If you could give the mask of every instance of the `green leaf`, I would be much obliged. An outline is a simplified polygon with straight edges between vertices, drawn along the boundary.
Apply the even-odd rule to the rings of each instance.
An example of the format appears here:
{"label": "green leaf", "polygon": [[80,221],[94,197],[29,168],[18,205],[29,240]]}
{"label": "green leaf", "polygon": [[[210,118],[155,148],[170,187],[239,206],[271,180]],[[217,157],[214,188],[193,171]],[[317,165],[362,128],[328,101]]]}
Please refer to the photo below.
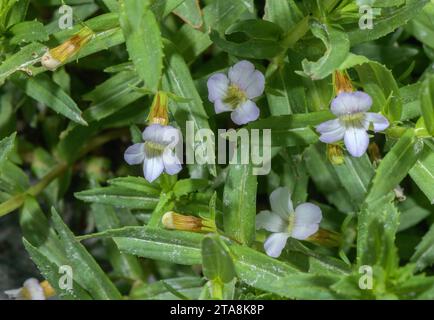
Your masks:
{"label": "green leaf", "polygon": [[163,68],[163,45],[160,30],[156,19],[153,12],[149,8],[149,2],[141,0],[130,0],[128,1],[122,1],[120,5],[120,22],[125,37],[128,52],[136,68],[137,72],[149,90],[154,91],[158,90]]}
{"label": "green leaf", "polygon": [[135,87],[140,85],[142,82],[135,72],[131,71],[123,71],[113,76],[98,86],[93,90],[85,95],[83,98],[88,101],[92,102],[91,106],[85,111],[83,116],[88,122],[93,121],[98,121],[111,115],[132,103],[145,95],[144,93],[134,90]]}
{"label": "green leaf", "polygon": [[[166,279],[150,284],[141,284],[134,287],[130,293],[129,297],[134,300],[143,300],[147,299],[154,300],[176,300],[180,298],[179,295],[192,300],[196,300],[198,299],[204,283],[204,279],[197,277],[180,277],[176,278]],[[172,292],[176,290],[176,295]]]}
{"label": "green leaf", "polygon": [[434,181],[434,152],[429,146],[425,145],[424,149],[413,167],[409,172],[410,175],[413,180],[423,192],[430,202],[432,204],[434,204],[434,187],[433,189]]}
{"label": "green leaf", "polygon": [[240,18],[241,15],[246,12],[248,8],[245,1],[236,1],[218,0],[214,0],[210,5],[206,6],[203,10],[204,22],[205,22],[204,29],[207,30],[212,29],[216,30],[220,33],[224,33],[227,28]]}
{"label": "green leaf", "polygon": [[417,246],[413,256],[410,260],[416,264],[416,271],[421,271],[426,268],[434,264],[434,225],[431,225],[430,229],[424,236],[421,241]]}
{"label": "green leaf", "polygon": [[208,280],[216,281],[220,283],[227,283],[231,281],[235,276],[235,268],[231,258],[228,251],[227,247],[217,235],[211,235],[205,237],[202,241],[202,256],[203,272],[205,276]]}
{"label": "green leaf", "polygon": [[270,21],[275,23],[281,27],[285,32],[288,31],[298,23],[303,17],[302,13],[293,0],[266,0],[265,8],[264,20]]}
{"label": "green leaf", "polygon": [[124,188],[133,190],[145,194],[158,196],[162,191],[154,185],[150,183],[142,177],[135,177],[129,176],[127,177],[120,177],[108,180],[108,182],[111,186]]}
{"label": "green leaf", "polygon": [[321,24],[317,22],[313,22],[311,26],[311,30],[314,36],[320,39],[324,43],[326,50],[323,56],[317,62],[311,62],[306,59],[302,61],[303,72],[308,76],[314,80],[323,79],[339,68],[343,61],[345,60],[349,53],[350,45],[347,34],[344,32],[328,25]]}
{"label": "green leaf", "polygon": [[353,29],[349,30],[348,33],[351,45],[377,39],[388,34],[406,23],[411,19],[419,15],[424,6],[430,1],[428,0],[407,0],[405,5],[395,9],[391,13],[390,11],[380,17],[375,18],[373,25],[373,29],[370,30],[362,29],[356,24]]}
{"label": "green leaf", "polygon": [[312,144],[318,141],[318,135],[313,127],[323,122],[334,118],[330,111],[322,111],[306,114],[296,114],[290,115],[274,116],[256,121],[248,125],[248,129],[271,129],[271,138],[272,146],[300,146]]}
{"label": "green leaf", "polygon": [[203,179],[183,179],[178,181],[177,181],[173,189],[173,191],[176,197],[179,198],[190,193],[206,188],[209,184],[207,180]]}
{"label": "green leaf", "polygon": [[368,195],[365,201],[369,203],[379,199],[385,196],[395,188],[398,186],[401,181],[405,177],[416,162],[421,154],[423,147],[423,143],[415,137],[413,130],[408,130],[391,149],[380,163],[372,182]]}
{"label": "green leaf", "polygon": [[372,97],[373,101],[372,112],[381,112],[385,115],[392,121],[397,121],[401,119],[402,109],[402,103],[399,89],[392,72],[382,65],[373,61],[355,67],[358,74],[364,90],[367,93]]}
{"label": "green leaf", "polygon": [[173,10],[173,13],[180,17],[181,19],[194,28],[199,28],[203,25],[202,14],[201,9],[199,4],[199,0],[184,0],[182,3]]}
{"label": "green leaf", "polygon": [[7,159],[9,155],[13,149],[16,135],[16,132],[11,135],[1,140],[0,141],[0,170]]}
{"label": "green leaf", "polygon": [[108,187],[96,188],[75,193],[76,198],[86,202],[105,204],[123,208],[136,209],[154,209],[158,202],[158,196],[147,194],[122,187],[114,186],[110,186]]}
{"label": "green leaf", "polygon": [[81,111],[73,100],[60,86],[55,83],[45,74],[40,74],[40,75],[26,79],[21,77],[14,80],[14,83],[29,96],[53,109],[55,111],[61,114],[75,122],[82,125],[87,125],[87,122],[81,117]]}
{"label": "green leaf", "polygon": [[79,283],[87,289],[95,299],[120,299],[121,295],[114,285],[93,258],[81,244],[77,242],[73,234],[64,223],[53,207],[52,214],[52,219],[54,227],[56,230],[63,245],[70,264],[74,272],[75,277],[78,278]]}
{"label": "green leaf", "polygon": [[42,56],[46,51],[46,47],[41,44],[37,43],[33,43],[24,47],[19,51],[13,55],[7,58],[0,66],[0,84],[2,84],[6,78],[17,71],[24,70],[28,67],[39,61]]}
{"label": "green leaf", "polygon": [[45,29],[43,24],[35,20],[36,21],[27,21],[19,23],[13,26],[9,31],[14,35],[10,40],[10,44],[17,44],[21,45],[24,43],[39,41],[48,41],[48,34]]}
{"label": "green leaf", "polygon": [[434,136],[434,76],[428,76],[423,82],[421,88],[420,96],[422,115],[424,120],[425,126],[430,135]]}
{"label": "green leaf", "polygon": [[[237,241],[244,244],[249,245],[254,241],[255,237],[256,198],[257,186],[257,176],[253,175],[251,164],[230,164],[228,175],[224,189],[223,200],[224,207],[223,210],[224,213],[223,218],[225,234]],[[238,154],[235,151],[234,157]]]}
{"label": "green leaf", "polygon": [[101,235],[113,237],[118,247],[122,252],[146,258],[165,261],[178,264],[187,265],[201,264],[201,241],[204,237],[199,234],[184,232],[166,230],[147,227],[128,227],[116,231],[104,233]]}
{"label": "green leaf", "polygon": [[[202,101],[191,77],[189,69],[184,60],[177,52],[175,47],[168,42],[165,46],[165,70],[163,78],[163,90],[170,92],[176,95],[190,99],[187,103],[182,103],[171,100],[169,103],[169,109],[180,127],[184,137],[187,139],[187,121],[191,121],[193,129],[196,132],[202,129],[209,129],[208,117],[204,109]],[[191,144],[186,146],[188,152],[195,153],[196,149],[206,147],[208,142],[203,140],[198,142],[194,141],[194,137],[190,137]],[[216,172],[215,164],[209,164],[208,168],[211,174],[215,176]],[[212,146],[211,150],[214,150],[214,146]]]}

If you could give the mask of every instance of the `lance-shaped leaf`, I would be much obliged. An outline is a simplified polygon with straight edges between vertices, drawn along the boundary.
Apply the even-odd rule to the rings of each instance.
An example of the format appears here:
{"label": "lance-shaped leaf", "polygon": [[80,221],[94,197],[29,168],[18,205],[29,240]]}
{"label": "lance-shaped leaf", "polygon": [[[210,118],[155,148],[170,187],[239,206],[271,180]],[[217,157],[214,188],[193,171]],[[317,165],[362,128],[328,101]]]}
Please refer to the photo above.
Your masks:
{"label": "lance-shaped leaf", "polygon": [[422,84],[421,89],[420,96],[422,115],[424,120],[425,126],[430,135],[434,137],[434,76],[428,76]]}
{"label": "lance-shaped leaf", "polygon": [[162,39],[158,23],[153,12],[149,9],[149,1],[137,0],[129,0],[125,1],[121,1],[120,8],[120,21],[126,42],[128,53],[136,68],[137,72],[149,90],[154,91],[158,89],[162,73],[163,63],[163,46]]}
{"label": "lance-shaped leaf", "polygon": [[16,135],[16,133],[13,133],[13,134],[9,136],[4,138],[5,139],[0,140],[0,168],[2,168],[3,163],[6,161],[10,153],[13,149]]}
{"label": "lance-shaped leaf", "polygon": [[424,149],[418,160],[409,173],[411,177],[429,200],[431,204],[434,204],[434,151],[427,145],[425,145]]}
{"label": "lance-shaped leaf", "polygon": [[227,283],[231,281],[235,276],[235,268],[227,247],[219,237],[215,235],[211,235],[205,237],[202,241],[202,256],[203,272],[205,276],[208,280],[216,281],[220,283]]}
{"label": "lance-shaped leaf", "polygon": [[395,188],[398,186],[402,179],[407,175],[409,171],[414,165],[420,156],[423,149],[423,142],[416,138],[413,130],[408,130],[392,148],[387,154],[381,162],[372,181],[372,184],[366,199],[366,204],[385,196]]}
{"label": "lance-shaped leaf", "polygon": [[[223,218],[225,234],[239,242],[245,244],[250,245],[255,238],[256,199],[257,185],[257,176],[253,175],[251,164],[229,164],[229,171],[224,190],[223,201]],[[242,162],[239,155],[237,161]],[[235,152],[234,157],[238,154]]]}
{"label": "lance-shaped leaf", "polygon": [[40,75],[26,79],[23,77],[16,77],[13,82],[29,96],[41,103],[46,105],[55,111],[61,114],[75,122],[82,125],[87,125],[87,123],[81,116],[82,113],[73,99],[58,85],[54,82],[45,74],[40,74]]}
{"label": "lance-shaped leaf", "polygon": [[416,263],[416,268],[418,272],[434,264],[434,225],[431,225],[430,229],[425,235],[422,240],[418,245],[411,259],[412,262]]}

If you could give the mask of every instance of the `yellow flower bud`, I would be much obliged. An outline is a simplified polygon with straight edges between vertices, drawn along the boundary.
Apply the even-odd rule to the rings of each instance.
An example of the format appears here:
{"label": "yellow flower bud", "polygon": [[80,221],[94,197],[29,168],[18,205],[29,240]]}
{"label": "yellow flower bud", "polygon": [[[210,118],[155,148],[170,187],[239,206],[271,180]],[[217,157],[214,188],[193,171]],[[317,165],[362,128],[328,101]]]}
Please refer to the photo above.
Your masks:
{"label": "yellow flower bud", "polygon": [[81,29],[78,33],[60,45],[56,47],[51,49],[44,54],[41,59],[41,64],[46,68],[51,71],[55,70],[78,52],[94,35],[93,31],[86,27]]}
{"label": "yellow flower bud", "polygon": [[336,144],[327,144],[327,157],[331,164],[332,163],[334,165],[339,165],[343,164],[345,160],[344,158],[343,151],[341,146]]}
{"label": "yellow flower bud", "polygon": [[198,232],[214,232],[217,230],[214,221],[207,219],[203,219],[198,217],[178,214],[178,213],[171,211],[164,214],[162,218],[162,223],[164,227],[168,229],[185,231]]}
{"label": "yellow flower bud", "polygon": [[339,233],[332,231],[324,229],[319,229],[318,231],[307,239],[310,243],[311,242],[327,247],[339,247],[341,242],[341,236]]}
{"label": "yellow flower bud", "polygon": [[343,92],[353,92],[354,88],[348,76],[344,73],[339,71],[335,71],[334,76],[334,84],[336,95],[338,95]]}
{"label": "yellow flower bud", "polygon": [[167,93],[160,91],[158,91],[155,96],[153,101],[149,115],[147,120],[149,123],[149,125],[155,124],[159,124],[164,126],[168,124],[169,123],[168,110],[168,98]]}

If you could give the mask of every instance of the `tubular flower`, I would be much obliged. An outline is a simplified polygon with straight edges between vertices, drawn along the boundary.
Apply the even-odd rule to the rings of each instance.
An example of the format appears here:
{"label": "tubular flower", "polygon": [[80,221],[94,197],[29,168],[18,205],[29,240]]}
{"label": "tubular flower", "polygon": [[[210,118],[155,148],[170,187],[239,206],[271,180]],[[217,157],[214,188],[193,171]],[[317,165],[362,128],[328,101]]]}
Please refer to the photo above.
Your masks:
{"label": "tubular flower", "polygon": [[257,120],[260,114],[260,110],[252,99],[259,97],[263,94],[265,85],[265,77],[260,71],[256,70],[253,64],[245,60],[239,62],[229,69],[228,75],[221,73],[215,74],[209,78],[207,83],[209,95],[208,98],[210,102],[214,103],[214,107],[217,114],[225,112],[231,112],[231,118],[234,123],[241,125]]}
{"label": "tubular flower", "polygon": [[291,194],[287,188],[282,187],[273,191],[270,196],[271,211],[261,211],[256,217],[256,229],[264,229],[273,233],[267,239],[264,244],[264,248],[268,256],[278,258],[286,244],[287,239],[290,237],[300,240],[305,240],[315,233],[319,230],[319,225],[322,219],[322,213],[319,207],[311,203],[301,203],[294,211],[291,199]]}
{"label": "tubular flower", "polygon": [[170,175],[175,175],[182,169],[181,162],[174,151],[175,147],[181,142],[181,135],[178,129],[171,126],[165,126],[158,124],[152,124],[143,131],[142,136],[144,142],[132,145],[125,151],[124,158],[127,163],[131,165],[134,165],[143,163],[143,168],[144,176],[147,181],[152,182],[160,176],[163,172],[163,171]]}
{"label": "tubular flower", "polygon": [[25,281],[22,288],[5,291],[5,293],[10,299],[19,300],[45,300],[51,297],[55,294],[54,290],[48,282],[44,281],[40,283],[37,279],[31,278]]}
{"label": "tubular flower", "polygon": [[165,228],[174,230],[178,230],[196,232],[215,232],[217,229],[213,220],[189,215],[184,215],[171,211],[165,213],[162,218],[162,223]]}
{"label": "tubular flower", "polygon": [[389,127],[389,121],[382,115],[377,113],[367,112],[371,107],[372,103],[372,98],[367,94],[360,91],[354,92],[342,92],[332,101],[331,108],[332,113],[337,116],[337,119],[326,121],[315,128],[321,135],[319,139],[323,142],[329,144],[335,143],[343,139],[346,147],[350,154],[355,157],[361,157],[367,150],[369,143],[369,137],[367,132],[370,128],[375,132],[382,131]]}
{"label": "tubular flower", "polygon": [[47,51],[41,58],[41,63],[47,70],[54,71],[60,66],[77,53],[94,35],[93,31],[86,27],[81,30],[75,35],[60,45]]}

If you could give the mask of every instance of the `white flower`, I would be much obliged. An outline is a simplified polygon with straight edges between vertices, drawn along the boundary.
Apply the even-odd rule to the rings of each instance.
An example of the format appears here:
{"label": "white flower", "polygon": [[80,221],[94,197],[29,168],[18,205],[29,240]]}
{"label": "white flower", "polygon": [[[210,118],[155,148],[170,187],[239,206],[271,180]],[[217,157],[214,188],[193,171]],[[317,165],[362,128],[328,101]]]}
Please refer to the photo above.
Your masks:
{"label": "white flower", "polygon": [[23,287],[18,289],[10,290],[4,292],[10,299],[19,300],[46,300],[46,295],[45,297],[44,288],[40,284],[38,280],[33,278],[30,278],[24,282]]}
{"label": "white flower", "polygon": [[300,240],[304,240],[308,238],[319,230],[319,225],[322,219],[321,209],[317,206],[311,203],[301,203],[294,211],[291,199],[291,194],[287,188],[281,187],[271,192],[270,199],[271,211],[261,211],[256,217],[256,229],[265,229],[273,233],[267,239],[264,244],[264,249],[268,255],[275,258],[279,257],[286,244],[287,239],[290,237]]}
{"label": "white flower", "polygon": [[256,98],[262,95],[264,91],[265,81],[264,75],[260,71],[256,70],[253,64],[248,61],[240,61],[229,69],[228,75],[221,73],[215,74],[209,78],[207,83],[210,102],[214,103],[215,111],[218,114],[224,112],[231,112],[231,118],[234,123],[241,125],[257,120],[260,114],[260,110],[252,99]]}
{"label": "white flower", "polygon": [[345,92],[341,93],[332,101],[331,108],[332,113],[339,118],[327,121],[319,125],[316,129],[321,135],[319,139],[323,142],[329,144],[334,143],[343,139],[346,147],[351,155],[355,157],[361,157],[367,150],[369,143],[369,137],[367,132],[371,127],[376,132],[385,130],[389,125],[388,120],[380,114],[368,112],[372,104],[372,98],[364,92],[357,91],[355,92]]}
{"label": "white flower", "polygon": [[142,134],[144,142],[132,145],[125,152],[124,157],[126,162],[131,165],[139,164],[143,163],[143,170],[145,179],[152,182],[160,176],[164,171],[170,175],[177,174],[182,168],[181,163],[174,151],[174,149],[180,141],[181,135],[178,129],[171,126],[165,126],[158,124],[152,124],[145,129]]}

